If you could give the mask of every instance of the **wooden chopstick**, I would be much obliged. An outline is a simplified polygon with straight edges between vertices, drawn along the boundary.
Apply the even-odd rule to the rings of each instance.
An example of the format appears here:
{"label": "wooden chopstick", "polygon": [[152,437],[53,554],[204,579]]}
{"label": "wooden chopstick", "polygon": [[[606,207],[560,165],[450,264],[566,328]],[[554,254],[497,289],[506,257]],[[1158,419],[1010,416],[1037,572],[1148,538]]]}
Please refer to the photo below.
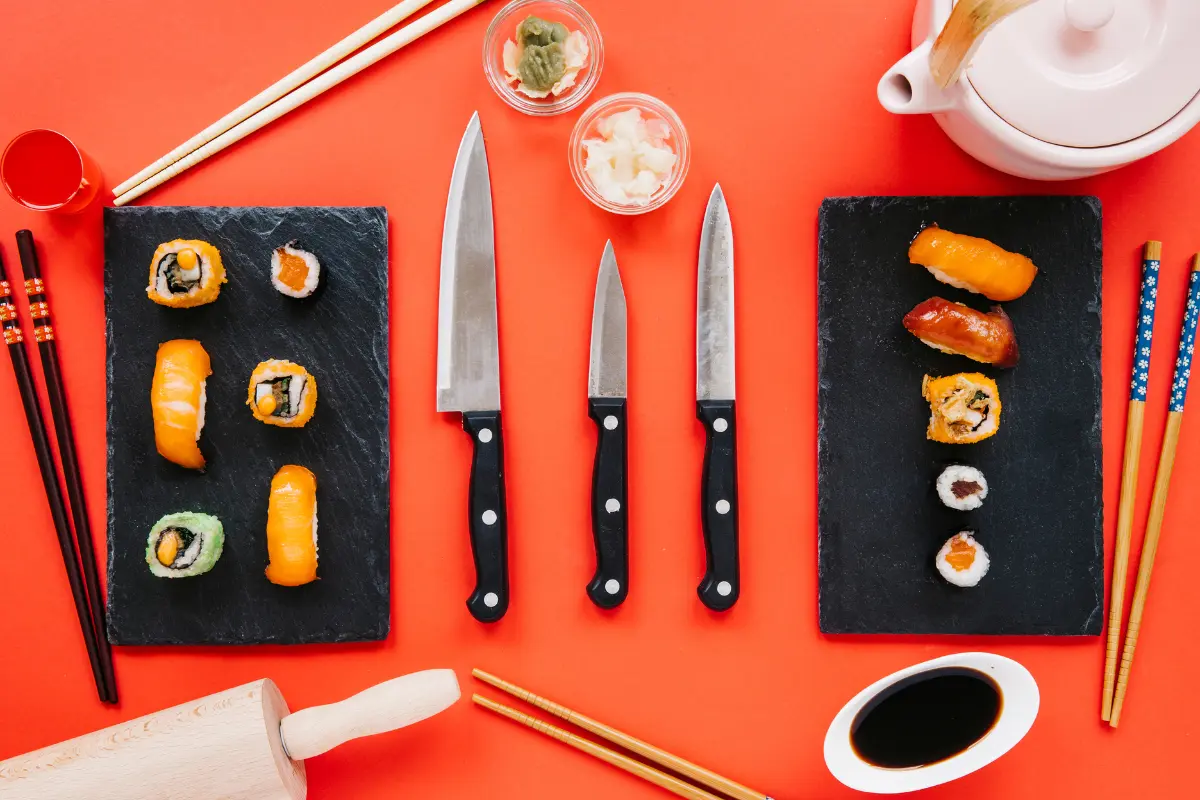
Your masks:
{"label": "wooden chopstick", "polygon": [[113,195],[120,195],[159,172],[298,87],[352,53],[370,41],[429,4],[433,0],[404,0],[287,75],[113,189]]}
{"label": "wooden chopstick", "polygon": [[1182,328],[1166,424],[1134,594],[1109,724],[1114,728],[1118,726],[1128,685],[1130,671],[1139,635],[1166,508],[1167,499],[1180,433],[1200,310],[1200,253],[1194,257],[1189,280],[1188,298]]}
{"label": "wooden chopstick", "polygon": [[689,800],[721,800],[721,798],[670,775],[563,729],[481,696],[475,693],[472,698],[476,704],[571,746]]}
{"label": "wooden chopstick", "polygon": [[418,20],[404,27],[273,102],[120,194],[114,201],[114,206],[122,206],[270,123],[410,43],[486,0],[452,0]]}
{"label": "wooden chopstick", "polygon": [[936,84],[943,90],[955,84],[987,30],[1011,14],[1032,3],[1035,0],[960,0],[954,6],[950,16],[936,39],[929,56],[930,70]]}
{"label": "wooden chopstick", "polygon": [[[704,786],[738,800],[770,800],[765,795],[695,764],[622,732],[481,670],[475,668],[472,672],[474,677],[549,713],[664,767],[689,778]],[[531,724],[510,714],[505,715],[524,723]],[[546,725],[536,720],[532,720],[539,725]]]}
{"label": "wooden chopstick", "polygon": [[117,702],[118,696],[110,646],[107,639],[103,596],[99,579],[94,548],[72,428],[55,342],[56,336],[53,326],[48,300],[32,233],[26,229],[16,234],[26,293],[34,324],[34,332],[42,362],[59,454],[64,476],[78,550],[79,559],[88,596],[91,616],[96,633],[98,654],[110,701]]}
{"label": "wooden chopstick", "polygon": [[3,329],[3,335],[14,369],[30,434],[32,438],[45,492],[50,509],[83,638],[91,666],[98,695],[102,702],[111,703],[116,700],[110,695],[98,653],[97,636],[88,608],[88,601],[79,566],[50,444],[36,391],[32,371],[23,346],[24,338],[15,306],[10,302],[11,290],[1,257],[0,259],[0,319]]}
{"label": "wooden chopstick", "polygon": [[1136,330],[1120,496],[1106,647],[1101,717],[1103,721],[1110,721],[1117,672],[1117,667],[1134,511],[1137,490],[1150,357],[1162,247],[1160,241],[1148,241],[1144,247],[1141,290]]}

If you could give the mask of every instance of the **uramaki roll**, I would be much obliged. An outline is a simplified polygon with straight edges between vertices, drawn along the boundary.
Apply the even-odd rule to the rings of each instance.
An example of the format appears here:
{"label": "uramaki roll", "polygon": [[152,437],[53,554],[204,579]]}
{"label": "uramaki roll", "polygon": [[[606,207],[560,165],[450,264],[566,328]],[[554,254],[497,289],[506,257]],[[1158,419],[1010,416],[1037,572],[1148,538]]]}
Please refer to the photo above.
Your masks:
{"label": "uramaki roll", "polygon": [[927,439],[950,444],[971,444],[993,436],[999,428],[1001,405],[998,388],[994,380],[980,373],[961,373],[951,376],[936,378],[926,375],[922,384],[922,394],[931,406],[931,415],[927,431]]}
{"label": "uramaki roll", "polygon": [[209,243],[199,240],[186,240],[179,239],[159,245],[151,260],[147,290],[148,298],[161,305],[176,308],[184,308],[202,305],[215,301],[219,295],[221,284],[226,282],[225,271],[218,249]]}
{"label": "uramaki roll", "polygon": [[260,363],[252,373],[249,385],[247,402],[255,418],[266,424],[284,427],[302,427],[314,416],[317,399],[317,384],[314,377],[303,367],[290,361],[273,359]]}

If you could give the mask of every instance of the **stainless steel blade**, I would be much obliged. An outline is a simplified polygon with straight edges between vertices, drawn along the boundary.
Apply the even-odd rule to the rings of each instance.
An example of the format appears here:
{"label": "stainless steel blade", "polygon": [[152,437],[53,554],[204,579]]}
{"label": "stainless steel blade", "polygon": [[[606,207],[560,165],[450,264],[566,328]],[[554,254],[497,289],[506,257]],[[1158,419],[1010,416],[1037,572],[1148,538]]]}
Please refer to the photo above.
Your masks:
{"label": "stainless steel blade", "polygon": [[588,383],[588,397],[627,397],[627,312],[625,295],[611,240],[604,249],[597,280],[592,321]]}
{"label": "stainless steel blade", "polygon": [[437,379],[437,411],[500,411],[498,339],[493,218],[488,163],[479,119],[476,113],[468,125],[456,157],[450,188],[442,240],[439,303]]}
{"label": "stainless steel blade", "polygon": [[735,400],[734,282],[734,264],[733,235],[729,212],[719,183],[713,190],[706,210],[701,238],[698,272],[697,305],[697,400]]}

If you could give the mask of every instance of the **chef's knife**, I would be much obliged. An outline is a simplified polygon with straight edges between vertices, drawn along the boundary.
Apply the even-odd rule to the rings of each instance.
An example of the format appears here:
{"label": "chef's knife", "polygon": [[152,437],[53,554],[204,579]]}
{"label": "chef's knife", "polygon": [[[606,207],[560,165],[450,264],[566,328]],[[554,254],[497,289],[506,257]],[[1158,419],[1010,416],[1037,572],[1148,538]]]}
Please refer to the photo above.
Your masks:
{"label": "chef's knife", "polygon": [[698,270],[697,309],[697,413],[706,430],[706,445],[702,481],[702,517],[706,554],[706,572],[697,590],[702,602],[711,610],[724,611],[732,607],[740,595],[738,527],[735,397],[734,294],[734,262],[732,226],[722,190],[718,184],[712,192],[706,211],[702,230]]}
{"label": "chef's knife", "polygon": [[441,251],[438,334],[437,384],[437,411],[462,413],[463,428],[471,437],[474,449],[469,488],[469,528],[476,573],[476,587],[467,602],[470,613],[480,622],[495,622],[505,614],[510,600],[507,561],[507,526],[500,405],[494,237],[489,171],[479,118],[477,113],[471,119],[458,150],[451,181]]}
{"label": "chef's knife", "polygon": [[597,562],[596,573],[587,587],[587,593],[594,603],[603,608],[614,608],[626,599],[628,588],[627,534],[627,437],[626,433],[627,371],[627,317],[625,296],[611,241],[606,244],[598,275],[593,310],[588,381],[589,415],[597,425],[598,435],[593,474],[591,515]]}

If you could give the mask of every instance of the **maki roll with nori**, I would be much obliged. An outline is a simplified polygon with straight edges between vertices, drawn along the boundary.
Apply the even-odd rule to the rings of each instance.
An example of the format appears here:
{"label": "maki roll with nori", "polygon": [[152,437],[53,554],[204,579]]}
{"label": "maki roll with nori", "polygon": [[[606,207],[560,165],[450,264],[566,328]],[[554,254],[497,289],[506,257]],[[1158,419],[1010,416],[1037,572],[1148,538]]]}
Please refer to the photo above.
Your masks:
{"label": "maki roll with nori", "polygon": [[151,528],[146,549],[146,560],[152,573],[157,577],[170,578],[182,578],[200,575],[210,571],[222,554],[224,539],[223,526],[218,518],[208,514],[192,512],[183,512],[165,515]]}
{"label": "maki roll with nori", "polygon": [[988,495],[988,484],[982,472],[976,468],[967,465],[953,464],[945,468],[936,480],[936,490],[943,504],[952,509],[964,511],[979,509]]}
{"label": "maki roll with nori", "polygon": [[219,295],[221,284],[226,282],[225,271],[218,249],[205,241],[177,239],[160,245],[156,250],[151,261],[147,291],[149,298],[160,305],[176,308],[187,308],[214,302]]}
{"label": "maki roll with nori", "polygon": [[316,255],[302,248],[297,241],[293,240],[273,250],[271,265],[271,277],[273,286],[282,294],[295,298],[304,298],[310,296],[317,288],[320,277],[320,264]]}
{"label": "maki roll with nori", "polygon": [[976,540],[971,531],[962,531],[951,537],[939,551],[935,559],[936,567],[939,573],[948,583],[961,588],[970,588],[976,586],[988,572],[990,565],[990,559],[985,549]]}
{"label": "maki roll with nori", "polygon": [[259,364],[251,375],[247,403],[256,419],[267,424],[284,427],[303,427],[313,416],[317,399],[317,385],[314,377],[301,366],[286,360],[269,360]]}

